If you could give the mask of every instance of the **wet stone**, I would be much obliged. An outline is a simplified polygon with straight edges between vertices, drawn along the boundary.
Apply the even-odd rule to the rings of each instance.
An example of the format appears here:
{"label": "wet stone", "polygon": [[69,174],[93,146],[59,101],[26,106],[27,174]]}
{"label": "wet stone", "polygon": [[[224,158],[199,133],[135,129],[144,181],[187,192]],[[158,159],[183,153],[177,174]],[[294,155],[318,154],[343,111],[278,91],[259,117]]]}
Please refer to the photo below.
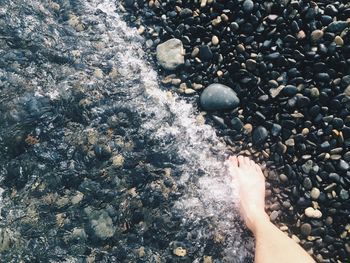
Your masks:
{"label": "wet stone", "polygon": [[274,123],[272,126],[271,130],[271,134],[274,136],[278,136],[280,133],[282,129],[281,125]]}
{"label": "wet stone", "polygon": [[243,3],[243,9],[246,14],[247,12],[247,14],[252,12],[254,7],[254,2],[251,0],[245,0]]}
{"label": "wet stone", "polygon": [[243,128],[243,124],[241,120],[237,117],[235,117],[231,120],[231,124],[234,130],[235,129],[237,131],[241,131]]}
{"label": "wet stone", "polygon": [[289,96],[295,96],[293,95],[297,94],[298,91],[296,86],[292,85],[288,85],[284,87],[283,90],[283,94]]}
{"label": "wet stone", "polygon": [[311,160],[309,160],[302,165],[302,170],[307,174],[309,174],[313,166],[313,161]]}
{"label": "wet stone", "polygon": [[345,190],[346,189],[341,189],[339,195],[342,200],[348,200],[349,198],[349,191]]}
{"label": "wet stone", "polygon": [[253,130],[252,138],[254,145],[259,146],[265,142],[267,140],[268,136],[268,132],[266,128],[262,126],[260,126]]}
{"label": "wet stone", "polygon": [[184,49],[181,40],[173,38],[157,46],[157,58],[158,62],[164,69],[169,70],[173,70],[184,63]]}
{"label": "wet stone", "polygon": [[303,185],[306,190],[311,190],[312,186],[312,182],[310,178],[306,177],[303,182]]}
{"label": "wet stone", "polygon": [[326,30],[329,32],[338,32],[343,30],[348,27],[349,27],[350,23],[350,22],[344,21],[335,21],[333,22],[327,26]]}
{"label": "wet stone", "polygon": [[350,166],[349,163],[348,163],[345,161],[341,159],[339,162],[338,167],[341,171],[345,171],[349,170]]}
{"label": "wet stone", "polygon": [[211,61],[213,57],[213,54],[209,46],[208,45],[204,45],[200,47],[199,55],[201,60],[204,61]]}
{"label": "wet stone", "polygon": [[192,16],[192,12],[193,13],[191,9],[187,8],[185,8],[181,10],[179,14],[181,18],[186,18]]}
{"label": "wet stone", "polygon": [[116,230],[116,228],[113,224],[113,222],[111,218],[105,210],[95,210],[90,207],[86,207],[84,211],[90,220],[90,227],[93,232],[94,236],[98,238],[104,240],[113,236]]}
{"label": "wet stone", "polygon": [[235,109],[238,105],[240,101],[236,94],[230,87],[220,84],[212,84],[205,88],[200,97],[200,103],[204,110],[210,110],[208,111],[219,110],[230,110]]}
{"label": "wet stone", "polygon": [[246,66],[248,70],[253,71],[256,69],[257,62],[256,61],[252,59],[248,59],[246,62]]}
{"label": "wet stone", "polygon": [[129,7],[133,6],[134,4],[134,0],[126,0],[124,1],[126,6]]}
{"label": "wet stone", "polygon": [[301,225],[300,229],[300,233],[305,237],[309,236],[311,234],[312,228],[310,224],[306,223],[305,223]]}

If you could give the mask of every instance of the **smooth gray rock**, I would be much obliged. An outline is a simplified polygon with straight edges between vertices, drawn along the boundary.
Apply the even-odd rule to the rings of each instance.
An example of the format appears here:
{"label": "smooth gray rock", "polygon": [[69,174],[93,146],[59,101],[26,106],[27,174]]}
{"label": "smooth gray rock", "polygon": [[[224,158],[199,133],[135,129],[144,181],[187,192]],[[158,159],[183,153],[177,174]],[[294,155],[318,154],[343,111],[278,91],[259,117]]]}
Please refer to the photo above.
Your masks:
{"label": "smooth gray rock", "polygon": [[181,40],[174,38],[173,38],[157,46],[157,58],[158,62],[164,69],[169,70],[173,70],[184,63],[184,49]]}
{"label": "smooth gray rock", "polygon": [[235,109],[238,105],[240,101],[236,94],[230,87],[220,84],[211,84],[203,91],[200,98],[200,102],[203,109],[206,110],[210,111],[217,110],[230,110]]}

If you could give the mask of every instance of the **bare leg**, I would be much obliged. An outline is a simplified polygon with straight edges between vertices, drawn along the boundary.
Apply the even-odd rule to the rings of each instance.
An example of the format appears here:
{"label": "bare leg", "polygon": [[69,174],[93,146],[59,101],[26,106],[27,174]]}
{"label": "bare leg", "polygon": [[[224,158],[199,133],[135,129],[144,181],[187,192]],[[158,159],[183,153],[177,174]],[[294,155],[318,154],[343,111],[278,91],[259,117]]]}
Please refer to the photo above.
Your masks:
{"label": "bare leg", "polygon": [[240,201],[240,207],[242,216],[247,226],[252,232],[255,237],[256,248],[255,251],[255,263],[293,263],[297,262],[304,263],[315,262],[302,248],[270,222],[269,218],[264,209],[265,203],[265,179],[260,167],[257,164],[246,157],[240,156],[232,156],[230,159],[234,173],[239,185]]}

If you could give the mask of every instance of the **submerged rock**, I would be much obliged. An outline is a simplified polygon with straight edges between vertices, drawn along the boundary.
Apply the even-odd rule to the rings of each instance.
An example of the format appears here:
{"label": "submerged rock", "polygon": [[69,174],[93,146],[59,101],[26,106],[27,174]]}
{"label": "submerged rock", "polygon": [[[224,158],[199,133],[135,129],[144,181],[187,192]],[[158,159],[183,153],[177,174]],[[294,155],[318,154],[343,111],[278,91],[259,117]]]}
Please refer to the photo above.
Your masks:
{"label": "submerged rock", "polygon": [[215,110],[230,110],[235,109],[238,105],[240,101],[236,94],[230,87],[220,84],[210,84],[202,93],[200,99],[201,106],[202,106],[204,110],[212,111]]}
{"label": "submerged rock", "polygon": [[104,240],[113,236],[116,230],[116,228],[113,224],[112,218],[110,217],[106,211],[102,210],[93,210],[93,208],[89,207],[88,207],[84,209],[84,210],[90,220],[90,227],[93,231],[93,234],[98,238]]}
{"label": "submerged rock", "polygon": [[173,38],[157,46],[157,58],[158,62],[164,69],[169,70],[173,70],[184,63],[184,49],[181,40],[174,38]]}

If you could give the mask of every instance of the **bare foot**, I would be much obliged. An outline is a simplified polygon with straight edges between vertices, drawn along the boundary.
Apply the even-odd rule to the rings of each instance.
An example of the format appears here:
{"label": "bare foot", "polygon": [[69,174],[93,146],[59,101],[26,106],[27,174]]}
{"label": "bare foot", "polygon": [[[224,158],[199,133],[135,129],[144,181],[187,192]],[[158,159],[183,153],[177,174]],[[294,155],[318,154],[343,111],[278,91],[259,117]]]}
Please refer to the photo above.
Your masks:
{"label": "bare foot", "polygon": [[243,218],[248,228],[253,232],[255,231],[255,227],[256,223],[262,220],[270,220],[264,210],[265,202],[265,178],[261,170],[260,166],[253,161],[246,157],[240,156],[231,156],[229,160],[230,160],[232,167],[233,175],[237,180],[239,189],[240,203],[240,210]]}

